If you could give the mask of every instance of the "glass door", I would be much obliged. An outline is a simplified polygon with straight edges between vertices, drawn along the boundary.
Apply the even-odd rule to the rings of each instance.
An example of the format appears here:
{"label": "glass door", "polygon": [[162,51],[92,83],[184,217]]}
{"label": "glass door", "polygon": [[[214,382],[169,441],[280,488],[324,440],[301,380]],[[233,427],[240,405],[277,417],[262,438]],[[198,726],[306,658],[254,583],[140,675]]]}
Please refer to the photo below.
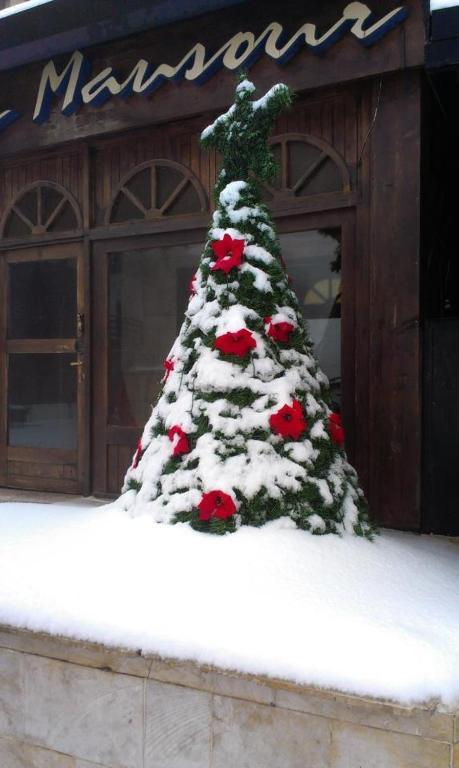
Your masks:
{"label": "glass door", "polygon": [[86,415],[87,349],[85,343],[85,270],[84,255],[80,245],[66,244],[6,252],[1,256],[2,316],[0,328],[1,374],[1,391],[2,403],[0,429],[2,483],[9,487],[74,493],[85,492],[87,455],[85,433]]}
{"label": "glass door", "polygon": [[341,227],[326,227],[282,234],[280,240],[283,255],[292,283],[292,287],[296,294],[314,346],[314,353],[322,370],[329,379],[333,406],[334,410],[341,411],[341,375],[342,367],[341,344]]}
{"label": "glass door", "polygon": [[136,445],[159,392],[164,371],[163,363],[181,327],[189,298],[189,285],[199,263],[206,233],[197,230],[190,233],[184,232],[156,235],[143,241],[136,238],[96,244],[93,258],[94,356],[98,363],[94,367],[93,409],[94,461],[93,468],[94,492],[101,495],[119,493],[125,473],[132,460]]}
{"label": "glass door", "polygon": [[278,221],[279,238],[284,259],[314,346],[314,353],[330,384],[332,408],[341,413],[346,429],[346,450],[351,461],[355,462],[356,408],[357,391],[356,386],[355,347],[358,333],[356,321],[358,314],[358,302],[364,302],[365,296],[358,291],[355,261],[355,231],[353,210],[319,212],[283,218]]}

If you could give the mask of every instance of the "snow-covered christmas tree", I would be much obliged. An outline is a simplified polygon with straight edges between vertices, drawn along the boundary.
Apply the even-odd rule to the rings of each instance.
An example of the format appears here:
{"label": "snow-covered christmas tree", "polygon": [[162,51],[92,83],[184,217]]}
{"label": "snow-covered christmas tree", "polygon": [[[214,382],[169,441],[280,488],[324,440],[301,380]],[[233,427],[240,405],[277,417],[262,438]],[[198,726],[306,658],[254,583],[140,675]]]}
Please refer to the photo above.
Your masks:
{"label": "snow-covered christmas tree", "polygon": [[344,451],[344,432],[339,414],[331,412],[328,381],[316,362],[295,294],[291,289],[269,211],[261,202],[260,184],[272,180],[277,168],[266,141],[277,114],[291,103],[291,93],[285,85],[277,84],[261,99],[252,101],[254,85],[244,78],[238,83],[234,105],[202,133],[203,146],[214,147],[222,154],[223,166],[215,190],[217,206],[202,257],[190,287],[191,297],[180,332],[166,360],[162,391],[142,435],[118,503],[135,513],[148,512],[159,523],[189,522],[195,529],[217,533],[233,531],[240,525],[257,525],[287,515],[300,527],[318,534],[351,532],[371,537],[373,530],[367,516],[365,499]]}

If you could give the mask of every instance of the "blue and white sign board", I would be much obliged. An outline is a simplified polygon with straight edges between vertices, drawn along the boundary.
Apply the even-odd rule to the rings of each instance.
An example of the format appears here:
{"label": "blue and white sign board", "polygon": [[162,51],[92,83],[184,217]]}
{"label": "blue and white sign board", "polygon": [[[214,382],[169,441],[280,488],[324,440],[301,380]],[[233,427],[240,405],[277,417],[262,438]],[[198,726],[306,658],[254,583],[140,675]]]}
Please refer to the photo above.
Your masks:
{"label": "blue and white sign board", "polygon": [[[369,6],[361,2],[351,2],[344,9],[341,17],[325,32],[319,33],[316,24],[307,21],[287,40],[282,24],[273,21],[257,36],[251,31],[240,32],[234,35],[215,53],[208,52],[204,44],[196,43],[175,66],[164,62],[154,66],[144,59],[138,60],[127,76],[121,76],[110,66],[94,74],[90,59],[78,50],[74,52],[65,66],[59,72],[52,59],[43,67],[38,88],[32,120],[39,125],[47,121],[56,102],[60,102],[60,113],[69,117],[82,105],[98,107],[114,97],[128,98],[133,95],[149,96],[167,81],[188,81],[201,85],[222,68],[232,71],[247,70],[263,55],[283,66],[302,49],[306,48],[317,54],[323,54],[347,34],[352,35],[362,46],[371,46],[395,27],[404,21],[408,14],[407,6],[398,6],[379,19],[375,17]],[[19,112],[11,108],[0,112],[0,130],[5,129],[21,117]]]}

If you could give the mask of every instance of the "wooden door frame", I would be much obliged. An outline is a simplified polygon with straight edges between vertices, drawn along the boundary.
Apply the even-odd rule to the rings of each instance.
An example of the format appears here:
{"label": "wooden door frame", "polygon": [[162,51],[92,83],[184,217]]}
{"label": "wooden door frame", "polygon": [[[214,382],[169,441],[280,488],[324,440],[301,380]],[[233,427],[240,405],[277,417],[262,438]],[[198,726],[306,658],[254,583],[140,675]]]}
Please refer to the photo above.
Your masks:
{"label": "wooden door frame", "polygon": [[93,320],[92,347],[92,368],[93,372],[92,403],[92,431],[91,450],[92,490],[94,494],[101,496],[110,495],[107,490],[108,484],[108,472],[107,449],[108,445],[123,445],[129,440],[136,442],[143,427],[128,427],[109,425],[108,420],[108,298],[108,255],[128,250],[140,250],[165,246],[185,245],[191,243],[205,242],[207,231],[203,228],[191,228],[178,231],[161,232],[146,235],[142,233],[125,237],[114,237],[93,243],[91,272],[92,276],[92,316]]}
{"label": "wooden door frame", "polygon": [[355,284],[355,208],[348,207],[340,209],[294,214],[290,211],[285,215],[280,214],[274,218],[278,235],[315,229],[341,229],[341,246],[343,257],[341,263],[341,280],[344,287],[341,298],[341,384],[343,421],[346,429],[346,452],[350,461],[354,464],[355,448],[357,439],[355,371],[357,367],[355,357],[356,352],[355,337],[356,325],[355,321],[357,297],[354,290]]}
{"label": "wooden door frame", "polygon": [[[13,460],[17,457],[24,461],[38,461],[48,458],[49,462],[75,463],[78,475],[73,485],[64,478],[49,478],[44,483],[38,478],[28,480],[24,477],[23,488],[88,494],[90,487],[89,462],[89,446],[90,336],[89,275],[89,249],[86,243],[73,241],[59,244],[28,243],[22,246],[2,249],[0,253],[0,485],[12,485],[8,473],[8,459]],[[17,447],[8,447],[7,442],[7,425],[8,379],[7,364],[8,354],[33,351],[56,353],[75,353],[82,364],[81,373],[78,373],[77,396],[77,420],[78,442],[76,450]],[[56,260],[75,258],[77,270],[76,299],[77,313],[84,315],[83,346],[77,350],[78,336],[67,339],[27,339],[7,340],[8,289],[8,263]],[[20,482],[13,482],[12,487],[19,487]]]}
{"label": "wooden door frame", "polygon": [[[108,445],[123,445],[130,441],[134,446],[143,427],[108,426],[108,259],[110,254],[128,250],[139,250],[164,246],[188,244],[205,241],[206,232],[203,228],[186,230],[133,235],[126,237],[113,237],[93,243],[92,262],[92,310],[93,324],[92,347],[93,363],[92,368],[94,372],[92,394],[92,461],[93,493],[108,496]],[[351,461],[354,452],[355,436],[355,407],[354,354],[355,304],[354,279],[355,209],[349,206],[339,209],[316,212],[279,211],[275,219],[278,234],[315,229],[340,228],[343,255],[341,272],[343,284],[350,286],[349,290],[343,292],[342,307],[342,374],[343,408],[347,430],[347,448]]]}

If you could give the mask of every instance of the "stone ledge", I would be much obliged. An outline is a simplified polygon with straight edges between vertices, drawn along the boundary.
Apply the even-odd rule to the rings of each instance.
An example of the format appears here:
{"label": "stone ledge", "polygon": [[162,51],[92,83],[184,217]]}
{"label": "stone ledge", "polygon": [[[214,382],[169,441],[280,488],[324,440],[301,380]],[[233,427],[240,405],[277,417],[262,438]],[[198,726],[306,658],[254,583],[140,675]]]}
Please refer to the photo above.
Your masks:
{"label": "stone ledge", "polygon": [[33,745],[16,739],[0,737],[0,765],[5,768],[105,768],[99,764],[79,759],[66,754]]}
{"label": "stone ledge", "polygon": [[459,741],[459,713],[439,710],[437,702],[432,701],[414,706],[402,705],[396,702],[370,698],[307,686],[261,676],[238,673],[192,662],[169,659],[162,659],[157,656],[142,656],[140,652],[109,648],[102,645],[2,626],[0,630],[0,648],[62,661],[81,666],[133,677],[153,680],[208,693],[247,701],[287,710],[388,731],[441,741],[451,744]]}
{"label": "stone ledge", "polygon": [[[458,768],[452,740],[452,713],[441,713],[418,707],[410,708],[290,684],[204,668],[195,664],[152,659],[148,674],[131,675],[107,670],[106,660],[117,656],[117,651],[98,648],[100,668],[95,667],[94,649],[89,646],[91,665],[84,665],[85,643],[80,644],[78,662],[46,656],[46,643],[49,638],[52,654],[79,647],[78,643],[40,636],[39,653],[0,647],[0,766],[7,768],[235,768],[347,768]],[[23,633],[10,630],[3,637],[15,638],[15,644],[27,644]],[[430,712],[430,727],[425,718]]]}

